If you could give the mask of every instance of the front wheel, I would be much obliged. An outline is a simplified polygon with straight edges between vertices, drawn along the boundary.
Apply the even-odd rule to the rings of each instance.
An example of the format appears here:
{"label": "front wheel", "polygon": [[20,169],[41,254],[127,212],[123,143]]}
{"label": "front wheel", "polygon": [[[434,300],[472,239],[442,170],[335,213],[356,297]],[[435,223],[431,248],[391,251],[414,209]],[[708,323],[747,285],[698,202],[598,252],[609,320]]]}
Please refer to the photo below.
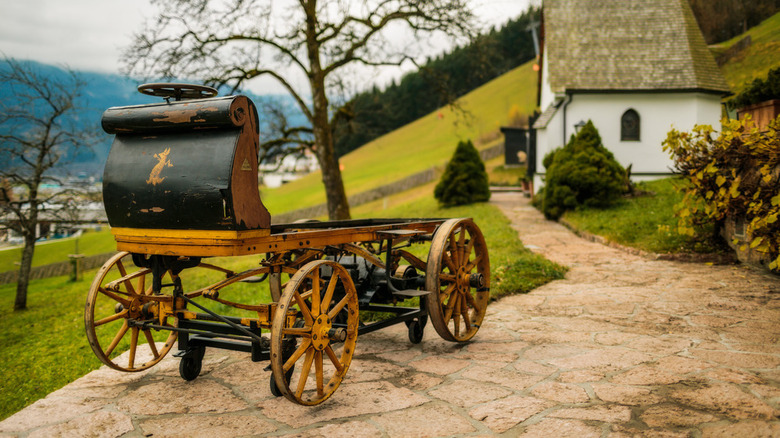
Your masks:
{"label": "front wheel", "polygon": [[[156,317],[160,302],[165,297],[153,294],[150,268],[138,268],[133,264],[131,253],[121,251],[109,259],[99,270],[92,284],[87,297],[84,317],[86,334],[90,345],[95,354],[103,363],[116,370],[130,372],[135,372],[147,369],[161,361],[174,345],[177,335],[175,331],[156,331],[140,326],[139,321],[160,322]],[[161,325],[171,326],[175,325],[165,318]],[[125,349],[130,351],[126,357],[120,355]],[[159,348],[157,342],[164,342]]]}
{"label": "front wheel", "polygon": [[[291,278],[278,302],[271,330],[271,366],[276,389],[289,400],[302,405],[315,405],[321,403],[331,396],[344,378],[353,357],[358,331],[358,300],[354,284],[348,272],[339,264],[330,260],[316,260],[306,264]],[[290,355],[285,354],[285,345],[296,345],[294,352]],[[336,324],[337,316],[347,324]],[[294,313],[297,317],[293,323],[290,317]]]}
{"label": "front wheel", "polygon": [[179,369],[180,376],[187,381],[192,381],[198,377],[202,369],[203,360],[205,353],[205,347],[200,347],[184,355],[180,360]]}

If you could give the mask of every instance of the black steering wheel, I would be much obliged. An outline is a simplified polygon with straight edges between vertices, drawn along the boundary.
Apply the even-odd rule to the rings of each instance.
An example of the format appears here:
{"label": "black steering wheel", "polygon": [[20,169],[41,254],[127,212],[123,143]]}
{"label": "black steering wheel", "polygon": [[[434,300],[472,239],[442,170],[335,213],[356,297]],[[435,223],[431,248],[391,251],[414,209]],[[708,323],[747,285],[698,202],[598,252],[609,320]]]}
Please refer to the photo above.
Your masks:
{"label": "black steering wheel", "polygon": [[176,101],[187,99],[199,99],[217,96],[218,92],[215,88],[200,85],[179,83],[149,83],[138,86],[138,91],[143,94],[154,96],[162,97],[167,99],[172,97]]}

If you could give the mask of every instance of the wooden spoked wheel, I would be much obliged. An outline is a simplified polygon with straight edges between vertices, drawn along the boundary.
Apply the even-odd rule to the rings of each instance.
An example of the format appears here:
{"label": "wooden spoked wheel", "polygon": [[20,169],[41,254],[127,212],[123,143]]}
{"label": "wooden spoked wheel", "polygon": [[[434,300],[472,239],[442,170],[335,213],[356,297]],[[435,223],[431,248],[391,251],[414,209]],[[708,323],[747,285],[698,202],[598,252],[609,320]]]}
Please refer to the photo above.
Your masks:
{"label": "wooden spoked wheel", "polygon": [[439,226],[433,238],[427,264],[426,277],[426,289],[433,292],[427,296],[427,310],[434,328],[443,339],[455,342],[463,342],[472,338],[478,330],[484,317],[489,300],[490,270],[488,251],[483,235],[475,223],[470,219],[449,219]]}
{"label": "wooden spoked wheel", "polygon": [[[356,290],[349,273],[338,263],[328,260],[316,260],[306,264],[290,279],[278,303],[271,330],[271,363],[273,378],[280,393],[290,400],[303,405],[316,405],[330,397],[344,378],[351,362],[358,333],[358,303]],[[293,313],[297,315],[295,323],[287,316]],[[287,374],[294,369],[292,375]]]}
{"label": "wooden spoked wheel", "polygon": [[[86,334],[93,352],[103,363],[116,370],[131,372],[142,371],[154,365],[164,358],[173,346],[178,335],[175,331],[145,329],[132,325],[138,321],[152,320],[159,325],[155,317],[161,296],[152,295],[152,274],[150,269],[137,267],[133,264],[131,254],[126,252],[121,252],[109,259],[99,270],[91,286],[87,298],[84,317]],[[128,356],[121,356],[121,352],[129,350]],[[173,325],[165,319],[163,325]],[[158,346],[157,342],[163,342],[163,346]]]}

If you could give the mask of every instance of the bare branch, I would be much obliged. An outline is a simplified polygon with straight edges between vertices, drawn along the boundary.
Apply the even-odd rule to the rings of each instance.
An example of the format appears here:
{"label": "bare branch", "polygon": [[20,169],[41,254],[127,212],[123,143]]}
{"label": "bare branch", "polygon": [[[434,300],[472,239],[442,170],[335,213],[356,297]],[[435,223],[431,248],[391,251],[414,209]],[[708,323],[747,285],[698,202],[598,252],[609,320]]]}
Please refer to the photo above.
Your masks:
{"label": "bare branch", "polygon": [[[335,77],[349,64],[379,67],[400,65],[413,59],[409,52],[391,54],[381,34],[396,24],[417,34],[439,33],[461,36],[471,36],[473,16],[465,0],[365,0],[361,2],[349,0],[290,0],[286,1],[256,0],[154,0],[161,10],[160,16],[135,36],[133,44],[125,51],[124,72],[151,77],[200,79],[212,85],[231,87],[233,91],[246,87],[250,81],[265,76],[273,78],[290,94],[311,125],[311,131],[287,131],[287,124],[271,125],[277,135],[264,140],[263,157],[307,147],[315,154],[322,170],[330,218],[345,219],[350,215],[337,158],[334,151],[334,119],[345,115],[337,108],[333,108],[330,101]],[[301,86],[293,75],[302,75],[307,83]],[[346,102],[346,96],[338,96]]]}
{"label": "bare branch", "polygon": [[[17,286],[15,309],[23,309],[26,305],[26,293],[36,236],[36,229],[41,211],[55,212],[47,206],[62,193],[43,193],[39,188],[42,183],[55,179],[47,173],[69,153],[79,148],[90,147],[93,138],[75,127],[71,116],[76,109],[83,81],[69,69],[63,79],[56,75],[43,74],[31,64],[4,57],[3,67],[0,71],[0,81],[10,92],[0,105],[0,159],[4,163],[0,170],[3,187],[3,196],[0,205],[0,215],[5,223],[17,230],[23,235],[25,241]],[[23,188],[21,199],[13,199],[12,187]]]}

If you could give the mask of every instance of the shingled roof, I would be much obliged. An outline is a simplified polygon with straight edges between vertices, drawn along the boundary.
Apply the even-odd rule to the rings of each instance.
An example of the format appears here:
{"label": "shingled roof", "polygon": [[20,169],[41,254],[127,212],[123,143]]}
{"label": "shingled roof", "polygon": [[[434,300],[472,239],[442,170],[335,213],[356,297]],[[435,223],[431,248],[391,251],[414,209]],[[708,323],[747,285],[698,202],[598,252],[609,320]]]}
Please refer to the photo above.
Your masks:
{"label": "shingled roof", "polygon": [[563,92],[567,90],[612,90],[616,91],[651,90],[697,90],[725,94],[729,93],[729,89],[705,43],[687,0],[544,0],[544,40],[549,71],[549,80],[553,92]]}

